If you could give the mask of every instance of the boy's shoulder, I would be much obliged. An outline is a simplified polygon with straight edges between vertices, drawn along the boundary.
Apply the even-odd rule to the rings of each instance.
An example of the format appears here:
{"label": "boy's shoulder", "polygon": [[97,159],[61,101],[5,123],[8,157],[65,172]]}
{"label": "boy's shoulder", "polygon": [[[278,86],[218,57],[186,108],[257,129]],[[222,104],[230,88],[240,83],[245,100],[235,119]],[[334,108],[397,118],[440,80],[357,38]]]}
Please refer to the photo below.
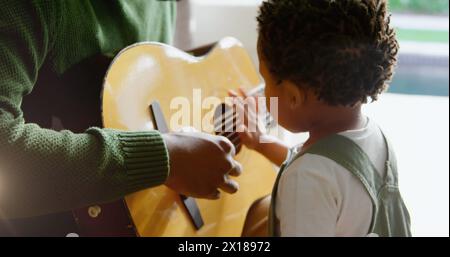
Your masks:
{"label": "boy's shoulder", "polygon": [[293,172],[313,173],[322,177],[329,176],[335,176],[343,171],[349,173],[347,164],[360,165],[357,163],[370,163],[378,172],[382,177],[385,165],[388,155],[388,148],[384,134],[376,123],[367,118],[367,125],[360,129],[346,131],[323,139],[303,151],[295,150],[299,148],[294,148],[290,151],[290,155],[286,163],[286,173]]}
{"label": "boy's shoulder", "polygon": [[333,160],[324,156],[315,154],[308,153],[304,153],[299,155],[292,159],[292,161],[286,163],[284,169],[281,180],[295,180],[299,181],[308,180],[314,180],[319,181],[326,184],[336,184],[340,177],[349,177],[350,173]]}

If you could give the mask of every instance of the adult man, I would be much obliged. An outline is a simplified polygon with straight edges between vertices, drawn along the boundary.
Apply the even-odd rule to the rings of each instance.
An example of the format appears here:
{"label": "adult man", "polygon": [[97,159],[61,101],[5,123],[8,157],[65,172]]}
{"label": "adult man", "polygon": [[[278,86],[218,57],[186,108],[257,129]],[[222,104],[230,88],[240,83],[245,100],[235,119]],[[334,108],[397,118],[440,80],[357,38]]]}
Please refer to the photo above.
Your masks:
{"label": "adult man", "polygon": [[[162,135],[155,131],[128,132],[92,127],[101,125],[100,114],[90,115],[93,111],[98,111],[101,82],[111,57],[125,46],[141,41],[170,42],[173,32],[176,5],[174,1],[141,0],[131,1],[120,0],[116,1],[94,0],[64,1],[37,0],[33,1],[2,0],[0,11],[0,215],[4,218],[19,218],[63,211],[99,202],[107,202],[137,191],[164,183],[176,191],[191,196],[214,199],[220,196],[219,188],[230,193],[236,192],[239,186],[227,176],[238,175],[241,169],[239,164],[232,159],[234,148],[227,139],[198,133],[172,134]],[[66,130],[58,132],[47,128],[54,128],[56,121],[60,121]],[[191,170],[185,167],[196,167]]]}

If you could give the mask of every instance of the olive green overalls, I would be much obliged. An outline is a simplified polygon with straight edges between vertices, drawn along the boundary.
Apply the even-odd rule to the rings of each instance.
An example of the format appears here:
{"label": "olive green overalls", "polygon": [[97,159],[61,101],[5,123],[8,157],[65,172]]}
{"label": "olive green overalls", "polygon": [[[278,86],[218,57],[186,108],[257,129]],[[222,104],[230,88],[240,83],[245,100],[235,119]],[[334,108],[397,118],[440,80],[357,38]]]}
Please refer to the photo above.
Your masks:
{"label": "olive green overalls", "polygon": [[282,174],[286,168],[295,160],[308,153],[322,156],[331,159],[352,173],[363,185],[366,190],[369,194],[373,205],[373,213],[370,228],[366,235],[372,236],[391,237],[404,237],[411,236],[410,225],[410,216],[399,192],[397,168],[396,158],[389,142],[383,134],[387,148],[388,155],[385,167],[386,171],[384,179],[381,177],[367,155],[357,144],[347,137],[336,134],[320,140],[304,151],[296,154],[291,150],[287,159],[282,165],[274,186],[269,214],[269,236],[280,236],[275,213],[275,204],[279,181]]}

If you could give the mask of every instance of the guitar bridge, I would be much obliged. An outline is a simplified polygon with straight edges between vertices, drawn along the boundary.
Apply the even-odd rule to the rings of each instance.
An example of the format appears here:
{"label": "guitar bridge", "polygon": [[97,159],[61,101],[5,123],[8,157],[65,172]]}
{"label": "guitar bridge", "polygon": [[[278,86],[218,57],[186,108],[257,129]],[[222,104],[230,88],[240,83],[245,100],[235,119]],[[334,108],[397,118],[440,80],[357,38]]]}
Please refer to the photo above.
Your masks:
{"label": "guitar bridge", "polygon": [[[199,207],[194,198],[185,196],[184,195],[180,195],[181,200],[188,213],[191,220],[194,226],[198,231],[205,224],[201,215]],[[168,133],[169,129],[165,120],[165,118],[158,101],[154,101],[150,106],[151,115],[155,129],[162,133]]]}

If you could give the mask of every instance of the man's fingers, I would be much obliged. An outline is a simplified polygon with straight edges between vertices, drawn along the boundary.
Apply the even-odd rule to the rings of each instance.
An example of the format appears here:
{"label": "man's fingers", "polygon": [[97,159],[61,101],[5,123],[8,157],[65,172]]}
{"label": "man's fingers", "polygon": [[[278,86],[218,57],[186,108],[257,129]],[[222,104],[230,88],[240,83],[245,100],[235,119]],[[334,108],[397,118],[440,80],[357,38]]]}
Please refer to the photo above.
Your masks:
{"label": "man's fingers", "polygon": [[227,177],[226,176],[225,181],[219,188],[226,192],[230,194],[232,194],[236,193],[239,189],[239,185],[236,181],[232,180]]}
{"label": "man's fingers", "polygon": [[215,200],[216,200],[220,199],[221,195],[221,192],[220,191],[216,189],[213,193],[207,196],[206,199]]}
{"label": "man's fingers", "polygon": [[236,154],[236,150],[235,147],[231,141],[227,138],[223,136],[218,136],[220,137],[219,142],[219,144],[222,149],[225,153],[229,153],[233,156],[237,155]]}
{"label": "man's fingers", "polygon": [[233,160],[234,164],[234,167],[229,171],[229,175],[236,177],[241,175],[242,173],[242,165],[238,162]]}

